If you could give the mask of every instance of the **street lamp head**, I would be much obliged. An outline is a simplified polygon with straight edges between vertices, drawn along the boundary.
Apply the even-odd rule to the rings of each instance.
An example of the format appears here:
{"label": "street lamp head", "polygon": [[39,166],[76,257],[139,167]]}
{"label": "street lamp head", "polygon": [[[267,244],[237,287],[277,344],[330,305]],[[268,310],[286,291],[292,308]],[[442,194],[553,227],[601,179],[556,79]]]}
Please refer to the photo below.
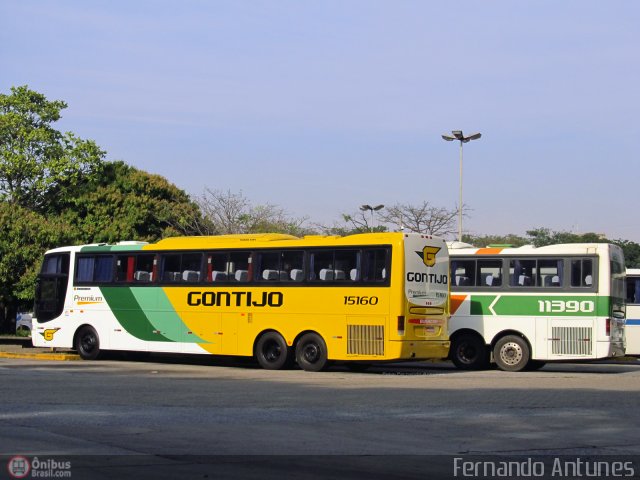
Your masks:
{"label": "street lamp head", "polygon": [[365,211],[369,210],[373,210],[373,209],[370,205],[366,204],[360,207],[360,210]]}
{"label": "street lamp head", "polygon": [[458,140],[463,143],[468,143],[469,141],[479,139],[482,135],[479,133],[475,133],[466,137],[461,130],[452,131],[452,135],[445,134],[441,135],[444,140],[449,141]]}
{"label": "street lamp head", "polygon": [[378,211],[382,209],[383,207],[384,209],[384,205],[380,204],[381,205],[378,205],[374,207],[373,206],[373,210]]}
{"label": "street lamp head", "polygon": [[467,137],[465,137],[469,140],[475,140],[481,138],[481,133],[475,133],[471,135]]}

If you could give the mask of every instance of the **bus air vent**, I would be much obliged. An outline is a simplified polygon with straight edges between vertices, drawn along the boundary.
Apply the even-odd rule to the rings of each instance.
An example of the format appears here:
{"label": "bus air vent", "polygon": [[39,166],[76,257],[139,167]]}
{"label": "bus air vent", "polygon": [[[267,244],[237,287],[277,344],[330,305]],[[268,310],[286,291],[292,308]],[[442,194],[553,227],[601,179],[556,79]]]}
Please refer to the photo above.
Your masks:
{"label": "bus air vent", "polygon": [[347,353],[351,355],[369,355],[384,356],[384,325],[348,325],[348,349]]}
{"label": "bus air vent", "polygon": [[552,327],[552,354],[557,355],[577,355],[592,356],[592,329],[589,327]]}

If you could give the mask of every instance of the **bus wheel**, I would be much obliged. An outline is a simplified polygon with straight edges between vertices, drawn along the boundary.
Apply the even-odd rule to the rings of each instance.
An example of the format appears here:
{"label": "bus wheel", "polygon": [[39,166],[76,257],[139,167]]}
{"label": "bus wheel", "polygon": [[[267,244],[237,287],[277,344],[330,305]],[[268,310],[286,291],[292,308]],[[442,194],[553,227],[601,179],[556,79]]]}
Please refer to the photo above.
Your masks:
{"label": "bus wheel", "polygon": [[530,353],[529,348],[526,342],[522,337],[514,335],[508,335],[498,340],[494,348],[494,359],[497,365],[501,370],[508,371],[520,371],[524,369],[528,363],[530,358]]}
{"label": "bus wheel", "polygon": [[83,360],[95,360],[99,358],[100,354],[100,344],[98,335],[95,329],[89,326],[83,327],[77,332],[75,342],[75,349]]}
{"label": "bus wheel", "polygon": [[317,333],[307,333],[301,337],[296,346],[296,361],[301,368],[307,371],[321,371],[326,368],[328,363],[327,348],[323,339]]}
{"label": "bus wheel", "polygon": [[261,336],[256,345],[255,356],[258,362],[262,368],[270,370],[278,370],[284,368],[292,363],[289,349],[283,337],[278,332],[267,332]]}
{"label": "bus wheel", "polygon": [[465,370],[478,370],[487,369],[489,357],[487,348],[483,340],[480,336],[472,334],[463,334],[453,339],[451,347],[451,360],[457,368]]}

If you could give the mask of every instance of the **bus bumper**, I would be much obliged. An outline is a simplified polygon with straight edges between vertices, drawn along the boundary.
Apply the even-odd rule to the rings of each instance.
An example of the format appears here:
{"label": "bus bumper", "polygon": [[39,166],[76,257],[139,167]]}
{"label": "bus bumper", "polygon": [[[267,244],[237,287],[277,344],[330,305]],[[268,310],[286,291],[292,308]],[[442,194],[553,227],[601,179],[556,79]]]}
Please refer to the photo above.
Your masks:
{"label": "bus bumper", "polygon": [[412,359],[420,360],[431,359],[440,359],[445,358],[449,355],[450,341],[434,340],[424,341],[426,340],[406,340],[402,341],[393,341],[389,342],[389,348],[393,350],[388,355],[400,359],[408,360]]}

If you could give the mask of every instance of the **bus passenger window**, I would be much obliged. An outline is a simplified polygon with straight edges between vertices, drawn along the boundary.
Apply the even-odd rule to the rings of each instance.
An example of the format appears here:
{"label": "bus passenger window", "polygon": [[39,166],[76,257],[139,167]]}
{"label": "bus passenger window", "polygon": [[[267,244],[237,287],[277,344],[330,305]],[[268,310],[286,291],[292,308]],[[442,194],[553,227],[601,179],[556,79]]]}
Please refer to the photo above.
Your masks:
{"label": "bus passenger window", "polygon": [[207,270],[206,279],[207,282],[227,282],[231,277],[227,271],[227,254],[217,253],[208,253],[206,263]]}
{"label": "bus passenger window", "polygon": [[388,249],[378,248],[370,248],[363,251],[362,278],[364,282],[384,282],[388,278],[386,264],[387,266]]}
{"label": "bus passenger window", "polygon": [[583,259],[575,259],[571,261],[571,287],[593,287],[593,264],[592,259],[585,258]]}
{"label": "bus passenger window", "polygon": [[316,281],[320,280],[325,282],[329,281],[333,281],[334,274],[333,270],[334,260],[334,250],[328,251],[321,251],[310,253],[310,265],[309,280]]}
{"label": "bus passenger window", "polygon": [[510,261],[510,286],[519,287],[535,286],[536,284],[537,273],[536,260],[515,259]]}
{"label": "bus passenger window", "polygon": [[355,277],[357,277],[360,253],[358,250],[336,250],[335,255],[334,278],[335,281],[346,281],[350,282],[355,280],[351,279],[354,274],[351,272],[355,270]]}
{"label": "bus passenger window", "polygon": [[[304,275],[304,251],[294,251],[290,250],[282,252],[282,261],[280,269],[280,280],[285,281],[301,281]],[[302,273],[292,273],[295,271],[299,271]],[[296,276],[300,278],[299,280],[294,279]]]}
{"label": "bus passenger window", "polygon": [[538,261],[538,272],[539,278],[537,284],[544,287],[559,287],[562,285],[563,271],[563,259],[543,259]]}
{"label": "bus passenger window", "polygon": [[629,304],[640,304],[640,277],[636,277],[626,276],[626,302]]}
{"label": "bus passenger window", "polygon": [[135,266],[133,278],[134,282],[139,283],[148,283],[154,281],[154,277],[155,255],[151,254],[145,255],[138,255],[135,257]]}
{"label": "bus passenger window", "polygon": [[451,261],[451,277],[453,280],[453,286],[473,286],[475,283],[475,260],[464,260],[456,259]]}
{"label": "bus passenger window", "polygon": [[113,258],[109,255],[102,255],[100,256],[86,256],[78,257],[75,278],[76,282],[82,283],[95,282],[107,283],[112,281]]}
{"label": "bus passenger window", "polygon": [[476,286],[491,287],[498,287],[502,285],[502,260],[478,260],[477,264],[477,268],[479,276],[478,280],[476,282]]}
{"label": "bus passenger window", "polygon": [[133,282],[135,260],[135,256],[120,255],[116,257],[116,281],[123,282]]}
{"label": "bus passenger window", "polygon": [[253,266],[251,252],[245,252],[233,252],[229,254],[228,260],[226,266],[227,276],[233,280],[244,283],[253,279]]}

